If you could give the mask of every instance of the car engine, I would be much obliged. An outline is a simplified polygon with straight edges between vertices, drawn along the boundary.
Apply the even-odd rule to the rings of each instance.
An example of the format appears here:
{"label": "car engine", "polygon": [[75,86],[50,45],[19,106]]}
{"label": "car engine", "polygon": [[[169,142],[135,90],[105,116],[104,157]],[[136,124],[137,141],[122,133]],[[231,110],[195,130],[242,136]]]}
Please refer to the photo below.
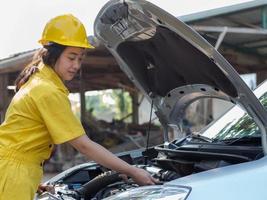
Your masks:
{"label": "car engine", "polygon": [[[175,141],[169,144],[168,147],[161,145],[146,150],[137,150],[123,153],[117,156],[125,161],[137,167],[142,168],[149,172],[153,177],[158,179],[160,184],[171,181],[175,179],[196,173],[216,168],[245,162],[257,159],[262,157],[262,153],[261,147],[259,147],[260,140],[256,141],[254,145],[244,143],[240,142],[236,144],[227,145],[218,143],[208,143],[204,140],[200,138],[192,139],[192,136],[179,141]],[[55,194],[45,192],[36,198],[42,200],[71,199],[85,200],[92,199],[97,200],[106,198],[116,194],[139,186],[132,181],[131,179],[125,180],[122,175],[101,166],[93,162],[89,162],[72,168],[63,172],[51,179],[46,183],[55,186]]]}

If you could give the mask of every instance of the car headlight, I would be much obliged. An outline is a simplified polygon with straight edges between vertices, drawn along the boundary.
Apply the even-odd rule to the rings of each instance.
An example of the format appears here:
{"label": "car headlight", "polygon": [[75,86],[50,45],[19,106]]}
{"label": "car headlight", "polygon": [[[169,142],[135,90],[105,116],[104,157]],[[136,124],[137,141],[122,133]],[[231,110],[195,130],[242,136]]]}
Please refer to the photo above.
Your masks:
{"label": "car headlight", "polygon": [[129,190],[126,191],[104,199],[107,200],[129,200],[133,199],[144,200],[185,200],[189,194],[191,190],[191,188],[182,186],[166,185],[167,186],[161,185],[156,185],[154,186],[146,186],[133,189]]}

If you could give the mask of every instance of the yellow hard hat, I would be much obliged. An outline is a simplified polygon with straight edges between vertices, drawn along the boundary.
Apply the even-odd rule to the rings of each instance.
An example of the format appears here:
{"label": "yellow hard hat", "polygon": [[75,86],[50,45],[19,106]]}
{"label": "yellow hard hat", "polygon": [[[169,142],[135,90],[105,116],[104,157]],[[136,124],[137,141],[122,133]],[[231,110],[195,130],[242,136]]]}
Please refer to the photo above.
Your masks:
{"label": "yellow hard hat", "polygon": [[67,46],[70,46],[86,48],[94,48],[88,41],[87,36],[84,25],[83,25],[79,19],[70,14],[64,14],[66,15],[61,15],[51,19],[46,25],[44,29],[42,34],[42,38],[38,41],[43,45],[47,45],[49,42],[53,42]]}

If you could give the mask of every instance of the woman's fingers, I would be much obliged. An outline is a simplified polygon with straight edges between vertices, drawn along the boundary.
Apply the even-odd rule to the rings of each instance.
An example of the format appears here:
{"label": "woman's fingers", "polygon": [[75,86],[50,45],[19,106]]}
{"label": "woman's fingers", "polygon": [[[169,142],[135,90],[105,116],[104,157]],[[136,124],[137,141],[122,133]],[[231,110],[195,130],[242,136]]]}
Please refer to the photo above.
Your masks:
{"label": "woman's fingers", "polygon": [[139,185],[154,185],[160,182],[158,181],[160,180],[158,180],[154,178],[146,171],[142,169],[138,168],[134,168],[132,171],[131,176],[134,181]]}
{"label": "woman's fingers", "polygon": [[48,192],[53,193],[51,194],[55,194],[55,191],[54,186],[50,185],[44,185],[40,184],[38,187],[37,193],[38,191],[39,194],[43,194],[42,193],[47,191]]}

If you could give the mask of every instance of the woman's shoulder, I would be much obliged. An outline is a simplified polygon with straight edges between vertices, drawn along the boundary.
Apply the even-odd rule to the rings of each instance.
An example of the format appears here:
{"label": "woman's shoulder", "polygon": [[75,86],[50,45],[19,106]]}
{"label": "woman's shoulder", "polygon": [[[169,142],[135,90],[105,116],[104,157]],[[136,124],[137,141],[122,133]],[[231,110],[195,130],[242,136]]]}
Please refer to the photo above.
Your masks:
{"label": "woman's shoulder", "polygon": [[42,79],[42,78],[37,77],[33,79],[32,79],[29,85],[28,84],[29,94],[32,96],[38,98],[44,96],[48,96],[55,93],[58,93],[59,91],[50,81]]}

